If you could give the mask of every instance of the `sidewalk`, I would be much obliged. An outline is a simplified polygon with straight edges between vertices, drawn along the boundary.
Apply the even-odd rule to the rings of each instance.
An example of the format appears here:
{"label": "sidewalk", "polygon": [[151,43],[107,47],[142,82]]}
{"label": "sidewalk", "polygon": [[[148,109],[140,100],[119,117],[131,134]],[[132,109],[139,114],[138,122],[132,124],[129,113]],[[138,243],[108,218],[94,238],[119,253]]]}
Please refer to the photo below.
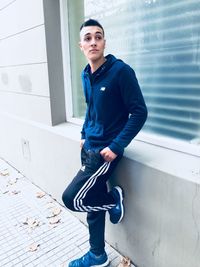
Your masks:
{"label": "sidewalk", "polygon": [[[88,250],[88,232],[86,227],[75,217],[48,194],[42,193],[41,189],[36,186],[14,168],[0,158],[0,249],[0,267],[20,267],[24,266],[31,267],[35,266],[42,267],[61,267],[67,266],[68,261],[74,258],[80,256]],[[105,245],[111,262],[110,267],[118,266],[122,257],[120,254],[107,244]]]}

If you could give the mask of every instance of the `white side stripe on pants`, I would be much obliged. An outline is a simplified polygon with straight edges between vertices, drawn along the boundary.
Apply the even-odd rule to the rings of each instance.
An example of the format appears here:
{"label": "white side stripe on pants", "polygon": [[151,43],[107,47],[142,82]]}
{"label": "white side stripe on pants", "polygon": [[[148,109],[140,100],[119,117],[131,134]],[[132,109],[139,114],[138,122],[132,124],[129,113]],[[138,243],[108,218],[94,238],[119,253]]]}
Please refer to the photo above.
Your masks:
{"label": "white side stripe on pants", "polygon": [[90,188],[94,185],[96,181],[99,176],[105,174],[108,170],[110,166],[110,162],[104,162],[104,164],[92,175],[78,192],[75,197],[74,200],[74,207],[76,210],[83,211],[89,211],[106,210],[112,207],[109,204],[107,208],[104,204],[104,207],[96,207],[84,206],[83,204],[83,200]]}

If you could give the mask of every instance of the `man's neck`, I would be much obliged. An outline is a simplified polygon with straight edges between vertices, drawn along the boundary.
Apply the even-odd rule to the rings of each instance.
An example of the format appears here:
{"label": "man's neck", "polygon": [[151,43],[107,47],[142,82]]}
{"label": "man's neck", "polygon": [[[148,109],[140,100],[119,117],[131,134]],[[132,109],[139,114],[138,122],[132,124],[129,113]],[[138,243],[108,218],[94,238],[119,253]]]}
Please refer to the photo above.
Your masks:
{"label": "man's neck", "polygon": [[106,59],[107,58],[103,57],[99,60],[97,61],[90,61],[89,64],[91,68],[91,73],[94,73],[99,67],[105,63]]}

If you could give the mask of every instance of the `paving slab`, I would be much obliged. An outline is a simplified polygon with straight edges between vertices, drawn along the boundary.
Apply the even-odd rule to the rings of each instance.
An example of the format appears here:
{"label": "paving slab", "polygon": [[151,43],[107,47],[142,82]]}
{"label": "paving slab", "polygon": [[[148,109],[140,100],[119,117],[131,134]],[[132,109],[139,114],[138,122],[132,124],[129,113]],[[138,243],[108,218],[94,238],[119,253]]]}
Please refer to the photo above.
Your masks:
{"label": "paving slab", "polygon": [[[42,191],[38,186],[34,184],[26,177],[3,159],[0,159],[0,249],[0,267],[32,267],[36,266],[41,267],[61,267],[68,266],[68,262],[74,258],[82,255],[89,249],[88,238],[88,229],[83,223],[54,199],[47,193]],[[106,250],[111,261],[109,266],[114,267],[118,266],[122,257],[117,251],[108,244],[106,244]]]}

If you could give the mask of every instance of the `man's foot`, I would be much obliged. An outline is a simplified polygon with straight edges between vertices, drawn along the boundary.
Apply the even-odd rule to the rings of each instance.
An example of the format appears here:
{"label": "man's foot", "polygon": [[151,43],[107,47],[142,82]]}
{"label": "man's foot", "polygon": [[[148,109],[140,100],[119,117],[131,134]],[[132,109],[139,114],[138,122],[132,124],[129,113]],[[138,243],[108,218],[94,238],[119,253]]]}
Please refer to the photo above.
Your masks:
{"label": "man's foot", "polygon": [[109,210],[108,211],[110,215],[110,221],[114,224],[120,223],[123,218],[124,214],[123,196],[123,191],[121,187],[117,186],[111,190],[111,193],[116,201],[116,206]]}
{"label": "man's foot", "polygon": [[99,256],[97,256],[93,253],[90,251],[88,252],[80,258],[72,261],[69,263],[68,267],[93,267],[98,266],[103,267],[108,266],[109,262],[109,260],[106,253],[103,254]]}

